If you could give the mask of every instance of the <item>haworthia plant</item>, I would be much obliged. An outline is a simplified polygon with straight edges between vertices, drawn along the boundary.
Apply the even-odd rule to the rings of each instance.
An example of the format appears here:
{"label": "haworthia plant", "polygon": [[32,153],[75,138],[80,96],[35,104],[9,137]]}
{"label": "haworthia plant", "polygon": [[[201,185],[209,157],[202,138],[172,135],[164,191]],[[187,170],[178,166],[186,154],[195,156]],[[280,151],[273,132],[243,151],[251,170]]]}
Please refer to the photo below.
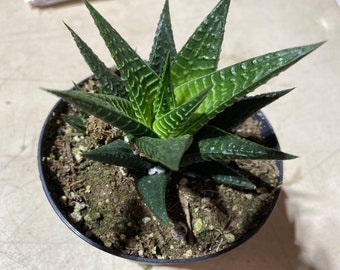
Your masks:
{"label": "haworthia plant", "polygon": [[[87,158],[118,166],[123,166],[137,172],[136,186],[145,203],[156,217],[166,225],[172,223],[167,213],[165,197],[168,183],[174,173],[179,174],[195,163],[199,163],[201,167],[213,164],[224,169],[208,169],[210,179],[219,184],[229,185],[235,188],[252,190],[257,188],[251,180],[226,168],[225,161],[236,159],[291,159],[295,156],[259,144],[240,137],[232,133],[232,128],[266,105],[288,93],[291,89],[248,97],[248,94],[319,47],[322,43],[313,44],[276,51],[252,58],[222,69],[217,70],[230,1],[221,0],[197,28],[182,48],[177,52],[174,41],[169,10],[169,2],[166,0],[158,24],[149,60],[143,60],[109,23],[88,1],[83,0],[117,66],[119,76],[104,64],[71,27],[67,26],[85,60],[101,85],[98,93],[88,93],[76,87],[76,91],[62,91],[48,90],[86,113],[91,114],[122,130],[130,138],[129,142],[120,138],[107,145],[102,146],[83,154]],[[82,130],[85,126],[83,122],[73,118],[64,118],[67,122]]]}

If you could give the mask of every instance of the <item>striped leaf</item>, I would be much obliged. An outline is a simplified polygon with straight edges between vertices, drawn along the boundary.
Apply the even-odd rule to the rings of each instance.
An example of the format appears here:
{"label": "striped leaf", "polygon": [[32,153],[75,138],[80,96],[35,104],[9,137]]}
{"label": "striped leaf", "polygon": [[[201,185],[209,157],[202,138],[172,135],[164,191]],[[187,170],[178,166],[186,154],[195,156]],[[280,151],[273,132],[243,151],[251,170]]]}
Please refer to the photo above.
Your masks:
{"label": "striped leaf", "polygon": [[293,88],[290,89],[262,94],[259,95],[246,97],[236,102],[231,106],[226,108],[223,112],[219,114],[209,122],[209,125],[212,125],[224,130],[229,131],[237,125],[241,123],[249,117],[250,117],[259,110],[269,104],[293,90]]}
{"label": "striped leaf", "polygon": [[142,159],[138,156],[133,153],[129,145],[122,140],[118,139],[108,144],[103,146],[102,146],[90,151],[83,153],[83,156],[92,160],[117,166],[121,166],[139,171],[146,171],[151,168],[153,164],[147,161]]}
{"label": "striped leaf", "polygon": [[246,159],[256,159],[279,160],[291,159],[296,158],[296,156],[282,152],[278,150],[271,148],[266,147],[248,140],[232,134],[210,126],[206,126],[203,131],[200,132],[199,136],[203,136],[198,139],[198,147],[202,158],[207,161],[219,161],[223,160]]}
{"label": "striped leaf", "polygon": [[172,109],[175,107],[175,97],[173,92],[173,88],[171,83],[170,66],[170,57],[169,54],[165,63],[164,70],[161,78],[160,85],[157,95],[154,101],[154,113],[156,121],[158,119],[167,113]]}
{"label": "striped leaf", "polygon": [[121,129],[125,132],[137,136],[157,136],[153,131],[138,121],[134,115],[131,103],[125,99],[110,95],[98,94],[93,94],[82,91],[64,91],[46,90],[60,97],[67,102],[73,104],[82,110],[89,114],[93,115],[98,118],[108,123]]}
{"label": "striped leaf", "polygon": [[159,162],[168,168],[174,171],[178,171],[181,160],[184,153],[188,148],[192,142],[192,136],[188,135],[184,135],[176,138],[163,139],[147,137],[140,137],[136,139],[136,145],[145,156],[149,159],[153,161]]}
{"label": "striped leaf", "polygon": [[166,188],[169,178],[169,176],[165,174],[157,174],[145,176],[138,180],[137,181],[137,188],[144,202],[148,206],[152,213],[154,215],[162,222],[166,225],[170,225],[170,220],[167,213],[166,204]]}
{"label": "striped leaf", "polygon": [[93,73],[100,83],[102,87],[102,91],[101,93],[105,94],[109,94],[119,96],[127,99],[127,94],[124,86],[120,78],[110,69],[106,67],[106,66],[98,57],[78,35],[66,24],[65,25],[71,33],[76,43],[76,44],[85,60]]}
{"label": "striped leaf", "polygon": [[177,107],[164,115],[158,119],[153,123],[153,130],[161,137],[165,138],[171,136],[173,137],[176,136],[182,132],[182,129],[190,118],[190,117],[194,115],[195,111],[203,101],[206,97],[210,89],[208,88],[200,93],[195,97],[189,101]]}
{"label": "striped leaf", "polygon": [[320,46],[322,43],[315,44],[287,49],[267,54],[247,60],[186,83],[174,89],[177,104],[182,104],[208,87],[212,88],[205,100],[197,110],[197,114],[191,118],[183,130],[183,134],[193,134],[219,113],[232,104],[259,86],[289,67],[308,54]]}
{"label": "striped leaf", "polygon": [[230,0],[221,0],[195,31],[177,55],[172,64],[172,73],[173,83],[175,87],[180,85],[186,82],[210,73],[216,70],[218,64],[222,42],[223,41],[225,26]]}
{"label": "striped leaf", "polygon": [[159,77],[116,31],[92,6],[87,0],[84,1],[92,17],[112,56],[116,63],[117,67],[121,74],[121,77],[124,82],[128,92],[130,100],[135,111],[136,116],[142,124],[150,128],[153,117],[152,112],[153,99],[159,86]]}
{"label": "striped leaf", "polygon": [[168,0],[166,0],[159,20],[152,48],[149,59],[149,65],[157,74],[161,74],[166,61],[166,57],[169,52],[170,55],[170,60],[174,58],[176,54],[175,42],[174,41],[170,17]]}

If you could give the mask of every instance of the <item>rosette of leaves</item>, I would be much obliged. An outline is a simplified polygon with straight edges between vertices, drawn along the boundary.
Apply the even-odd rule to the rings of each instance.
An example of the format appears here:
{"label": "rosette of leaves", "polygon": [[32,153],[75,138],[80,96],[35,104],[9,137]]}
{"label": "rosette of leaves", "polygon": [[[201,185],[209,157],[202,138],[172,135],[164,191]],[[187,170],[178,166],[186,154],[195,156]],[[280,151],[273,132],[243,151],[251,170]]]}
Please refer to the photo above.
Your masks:
{"label": "rosette of leaves", "polygon": [[[86,113],[94,116],[122,130],[130,140],[119,138],[112,142],[85,153],[84,156],[93,160],[124,167],[137,171],[140,178],[136,180],[136,186],[142,198],[154,215],[165,224],[172,224],[167,214],[165,197],[167,184],[174,173],[178,174],[194,163],[202,163],[212,168],[210,178],[220,183],[246,189],[255,189],[254,183],[225,166],[221,166],[221,161],[237,159],[265,159],[280,160],[296,158],[295,156],[267,147],[237,136],[230,132],[232,127],[246,119],[261,108],[289,92],[290,89],[253,96],[246,95],[320,46],[320,43],[286,49],[259,56],[221,69],[217,69],[230,0],[221,0],[197,28],[182,48],[177,52],[174,41],[170,18],[168,0],[166,0],[160,17],[149,60],[143,60],[97,10],[86,0],[85,4],[91,15],[116,64],[120,77],[107,67],[75,32],[67,26],[84,58],[101,85],[99,93],[88,93],[76,87],[75,91],[62,91],[48,90]],[[74,119],[68,119],[72,122],[80,123]]]}

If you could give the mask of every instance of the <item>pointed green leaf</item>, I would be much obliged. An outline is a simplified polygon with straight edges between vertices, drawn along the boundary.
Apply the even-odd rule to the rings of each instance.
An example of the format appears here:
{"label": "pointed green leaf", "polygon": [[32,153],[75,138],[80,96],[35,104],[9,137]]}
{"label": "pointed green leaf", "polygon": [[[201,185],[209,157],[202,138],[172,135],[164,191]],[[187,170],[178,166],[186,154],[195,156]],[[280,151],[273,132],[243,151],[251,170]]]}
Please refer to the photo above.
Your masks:
{"label": "pointed green leaf", "polygon": [[174,171],[178,170],[183,155],[188,148],[192,142],[192,136],[185,135],[176,138],[164,139],[155,138],[147,137],[141,137],[136,139],[136,145],[145,156],[149,159],[160,163],[170,169]]}
{"label": "pointed green leaf", "polygon": [[280,91],[267,93],[254,96],[245,97],[245,98],[238,101],[229,107],[226,108],[223,112],[219,114],[209,122],[209,125],[213,125],[226,131],[230,131],[232,128],[241,123],[249,117],[250,117],[259,110],[269,104],[293,90],[293,88],[289,89]]}
{"label": "pointed green leaf", "polygon": [[206,97],[210,89],[211,88],[207,88],[191,100],[172,110],[164,115],[158,119],[153,123],[153,130],[161,137],[177,136],[181,132],[183,127],[194,113],[197,108],[203,101]]}
{"label": "pointed green leaf", "polygon": [[74,86],[72,90],[79,91],[83,91],[83,89],[81,85],[77,84],[74,82],[73,83]]}
{"label": "pointed green leaf", "polygon": [[92,6],[87,0],[84,1],[92,17],[112,56],[116,63],[118,70],[120,71],[122,80],[123,80],[128,92],[130,100],[135,111],[136,116],[142,124],[150,128],[153,117],[152,113],[153,99],[159,85],[159,77],[140,57],[118,33]]}
{"label": "pointed green leaf", "polygon": [[227,165],[217,162],[200,162],[202,163],[192,165],[186,169],[186,172],[195,174],[209,178],[213,180],[219,184],[223,184],[242,189],[253,190],[257,188],[250,180],[243,176]]}
{"label": "pointed green leaf", "polygon": [[170,17],[168,0],[166,0],[159,20],[155,36],[154,41],[150,55],[149,62],[150,67],[158,74],[161,74],[166,61],[166,56],[169,52],[170,56],[170,60],[174,58],[176,54],[175,42],[174,41]]}
{"label": "pointed green leaf", "polygon": [[166,188],[168,181],[168,175],[164,174],[157,174],[153,175],[149,175],[142,178],[137,181],[137,188],[142,198],[145,203],[149,208],[154,216],[155,216],[162,222],[166,225],[170,225],[170,220],[167,213],[166,204]]}
{"label": "pointed green leaf", "polygon": [[241,176],[229,175],[213,175],[212,178],[214,181],[220,184],[230,185],[228,186],[239,188],[248,190],[252,190],[256,189],[256,187],[251,181],[246,178]]}
{"label": "pointed green leaf", "polygon": [[73,104],[82,110],[108,123],[121,129],[125,132],[137,136],[147,135],[150,136],[157,136],[152,130],[148,128],[137,120],[134,116],[132,106],[128,100],[114,96],[110,95],[100,94],[95,94],[89,93],[82,91],[64,91],[46,90],[60,97],[67,102]]}
{"label": "pointed green leaf", "polygon": [[82,118],[75,116],[62,114],[61,116],[64,121],[71,126],[77,130],[82,133],[86,133],[86,123]]}
{"label": "pointed green leaf", "polygon": [[202,104],[197,110],[197,114],[192,117],[188,123],[183,133],[193,134],[219,113],[232,104],[259,86],[289,67],[308,54],[323,44],[321,43],[287,49],[267,54],[247,60],[186,83],[174,89],[177,103],[181,104],[195,96],[207,87],[212,87],[210,92]]}
{"label": "pointed green leaf", "polygon": [[110,69],[106,67],[106,66],[98,57],[76,33],[66,24],[65,25],[71,33],[75,41],[77,46],[91,70],[100,83],[102,87],[102,93],[106,94],[110,94],[126,98],[127,94],[124,86],[120,78]]}
{"label": "pointed green leaf", "polygon": [[291,159],[296,158],[296,156],[282,152],[278,150],[271,148],[266,147],[248,140],[232,134],[210,126],[207,126],[198,134],[204,138],[198,139],[198,147],[201,155],[203,159],[209,161],[213,160],[218,161],[224,160],[243,159],[257,159],[280,160]]}
{"label": "pointed green leaf", "polygon": [[159,90],[154,101],[154,111],[156,121],[158,119],[165,114],[175,107],[175,98],[171,81],[170,72],[170,56],[168,55],[164,68],[164,70],[161,78]]}
{"label": "pointed green leaf", "polygon": [[83,153],[83,156],[89,159],[108,164],[117,166],[121,166],[139,171],[146,171],[151,168],[153,164],[147,161],[142,159],[138,156],[133,153],[129,145],[122,140],[118,139],[108,144],[103,146],[102,146],[90,151]]}
{"label": "pointed green leaf", "polygon": [[221,0],[201,24],[195,31],[177,55],[172,64],[172,73],[173,83],[175,87],[194,79],[209,74],[217,69],[224,33],[227,14],[230,0]]}

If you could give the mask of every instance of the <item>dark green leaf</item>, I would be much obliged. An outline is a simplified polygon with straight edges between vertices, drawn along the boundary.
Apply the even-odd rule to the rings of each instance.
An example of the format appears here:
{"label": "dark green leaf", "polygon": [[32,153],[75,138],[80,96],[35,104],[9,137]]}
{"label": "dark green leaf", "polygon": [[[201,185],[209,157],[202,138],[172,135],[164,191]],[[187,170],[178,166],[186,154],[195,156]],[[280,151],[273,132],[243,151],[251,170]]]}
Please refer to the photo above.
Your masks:
{"label": "dark green leaf", "polygon": [[85,133],[86,131],[86,123],[82,118],[75,116],[67,115],[63,114],[62,116],[61,114],[62,119],[68,124],[77,130],[82,133]]}
{"label": "dark green leaf", "polygon": [[71,33],[79,49],[85,60],[97,79],[98,79],[102,87],[102,94],[110,94],[122,97],[127,99],[127,94],[124,86],[120,78],[110,69],[106,67],[106,66],[98,57],[76,33],[66,24],[65,24]]}
{"label": "dark green leaf", "polygon": [[234,187],[248,190],[252,190],[256,189],[256,186],[249,180],[248,179],[241,176],[229,175],[213,175],[212,178],[216,183],[228,185],[232,187]]}
{"label": "dark green leaf", "polygon": [[230,168],[227,164],[223,164],[218,162],[203,162],[196,164],[192,165],[186,169],[186,171],[206,177],[210,178],[219,184],[223,184],[242,189],[246,189],[251,190],[255,189],[256,187],[250,180],[236,172],[234,169]]}
{"label": "dark green leaf", "polygon": [[148,136],[157,136],[153,131],[145,126],[137,120],[135,118],[132,106],[128,100],[114,96],[110,95],[98,94],[93,94],[82,91],[64,91],[46,90],[60,97],[67,102],[73,104],[82,110],[97,117],[108,123],[121,129],[125,132],[137,136],[147,135]]}
{"label": "dark green leaf", "polygon": [[203,131],[202,129],[199,134],[203,137],[198,141],[198,145],[200,153],[203,159],[209,161],[213,160],[218,161],[224,160],[243,159],[261,159],[278,160],[291,159],[296,158],[296,156],[279,151],[272,148],[265,147],[261,145],[240,137],[213,127],[211,126],[206,126]]}
{"label": "dark green leaf", "polygon": [[172,74],[173,82],[175,87],[194,79],[208,74],[216,70],[218,64],[220,52],[224,34],[225,26],[230,0],[221,0],[195,31],[177,55],[172,64]]}
{"label": "dark green leaf", "polygon": [[84,157],[100,162],[105,163],[112,165],[121,166],[131,169],[142,171],[146,171],[151,168],[153,164],[140,158],[140,157],[134,154],[130,148],[130,146],[122,140],[118,139],[108,144],[103,146],[102,146],[90,151],[83,153]]}
{"label": "dark green leaf", "polygon": [[153,45],[152,50],[150,54],[149,65],[157,74],[161,74],[166,61],[166,57],[169,52],[170,59],[172,59],[175,57],[176,53],[175,43],[173,37],[170,15],[169,10],[169,5],[168,0],[166,0],[162,11],[156,32]]}
{"label": "dark green leaf", "polygon": [[184,135],[176,138],[163,139],[147,137],[141,137],[136,139],[136,144],[142,153],[149,159],[160,163],[172,170],[177,171],[179,167],[182,157],[184,153],[188,148],[192,142],[192,136],[188,135]]}
{"label": "dark green leaf", "polygon": [[164,174],[156,174],[154,175],[149,175],[142,178],[137,181],[137,188],[142,198],[145,203],[156,217],[166,225],[170,225],[170,220],[167,213],[166,206],[166,188],[168,180],[168,175]]}
{"label": "dark green leaf", "polygon": [[243,97],[248,93],[289,67],[308,54],[320,46],[323,43],[318,43],[305,46],[297,47],[283,50],[250,59],[231,66],[202,77],[184,84],[174,89],[175,93],[177,104],[181,104],[195,96],[208,86],[212,88],[205,100],[197,110],[197,113],[188,122],[183,132],[185,134],[193,134],[206,124],[219,113],[232,104]]}
{"label": "dark green leaf", "polygon": [[226,108],[223,112],[219,114],[209,122],[209,125],[212,125],[227,131],[230,131],[232,128],[241,123],[249,117],[250,117],[259,110],[274,101],[290,92],[293,88],[290,89],[274,92],[267,93],[254,96],[246,97],[236,102],[231,106]]}
{"label": "dark green leaf", "polygon": [[[191,165],[194,164],[200,163],[204,161],[201,156],[201,155],[198,150],[196,151],[190,151],[191,149],[189,148],[187,152],[183,155],[180,165],[180,168],[183,168]],[[192,143],[193,146],[196,143]]]}
{"label": "dark green leaf", "polygon": [[79,91],[83,91],[83,89],[81,85],[80,84],[76,84],[74,81],[73,84],[74,86],[72,90]]}
{"label": "dark green leaf", "polygon": [[99,30],[101,35],[105,42],[107,47],[116,63],[117,67],[120,72],[122,80],[123,80],[129,95],[130,100],[135,111],[136,116],[142,124],[150,128],[153,117],[152,112],[153,100],[159,85],[159,78],[158,76],[118,33],[92,6],[87,0],[84,1],[92,16],[96,25]]}

